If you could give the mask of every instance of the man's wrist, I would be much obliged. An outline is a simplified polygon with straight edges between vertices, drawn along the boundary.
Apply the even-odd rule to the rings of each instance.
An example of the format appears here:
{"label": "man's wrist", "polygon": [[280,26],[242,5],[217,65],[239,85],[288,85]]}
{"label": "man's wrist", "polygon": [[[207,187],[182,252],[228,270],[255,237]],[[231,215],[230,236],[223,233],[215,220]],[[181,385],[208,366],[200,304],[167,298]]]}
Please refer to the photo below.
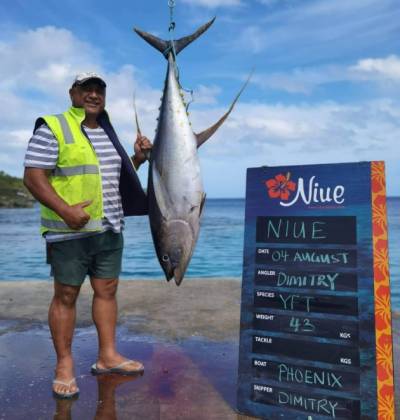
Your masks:
{"label": "man's wrist", "polygon": [[68,219],[68,215],[70,208],[70,207],[67,203],[63,202],[65,203],[59,203],[59,205],[54,210],[64,221],[67,217]]}
{"label": "man's wrist", "polygon": [[139,160],[136,155],[132,155],[131,158],[132,161],[135,168],[135,169],[139,169],[139,168],[142,163],[143,162]]}

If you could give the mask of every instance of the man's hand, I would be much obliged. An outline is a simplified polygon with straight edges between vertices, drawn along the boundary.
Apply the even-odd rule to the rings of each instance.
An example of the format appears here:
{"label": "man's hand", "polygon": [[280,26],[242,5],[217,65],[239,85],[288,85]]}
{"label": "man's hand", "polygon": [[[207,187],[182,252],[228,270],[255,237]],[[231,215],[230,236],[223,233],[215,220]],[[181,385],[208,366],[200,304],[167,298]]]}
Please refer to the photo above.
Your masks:
{"label": "man's hand", "polygon": [[71,229],[78,230],[85,226],[90,219],[90,216],[83,209],[88,206],[92,203],[92,200],[85,201],[71,206],[62,199],[56,192],[49,182],[48,177],[50,175],[50,171],[39,168],[25,168],[24,179],[24,184],[36,199],[45,206],[51,209],[61,217]]}
{"label": "man's hand", "polygon": [[88,200],[71,206],[66,207],[61,216],[66,223],[71,229],[78,230],[83,228],[87,224],[91,217],[84,210],[84,208],[89,206],[92,202],[92,200]]}
{"label": "man's hand", "polygon": [[134,155],[132,158],[132,160],[136,169],[140,168],[139,167],[144,161],[148,159],[149,152],[150,152],[152,148],[152,144],[148,138],[138,133],[137,136],[136,140],[134,144]]}

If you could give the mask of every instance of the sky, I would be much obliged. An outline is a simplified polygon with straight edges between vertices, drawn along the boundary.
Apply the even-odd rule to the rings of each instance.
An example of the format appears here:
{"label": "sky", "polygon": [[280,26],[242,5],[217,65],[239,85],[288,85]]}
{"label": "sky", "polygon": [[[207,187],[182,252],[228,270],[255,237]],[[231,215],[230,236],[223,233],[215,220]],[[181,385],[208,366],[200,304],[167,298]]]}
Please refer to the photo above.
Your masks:
{"label": "sky", "polygon": [[[204,185],[208,197],[245,197],[246,168],[252,167],[384,160],[386,164],[387,194],[400,196],[400,1],[393,0],[174,0],[175,38],[186,36],[216,15],[216,20],[210,29],[178,55],[181,86],[194,92],[189,116],[195,132],[200,132],[218,120],[226,110],[253,68],[255,73],[228,120],[199,150]],[[131,30],[136,27],[168,39],[169,13],[168,0],[62,0],[0,0],[0,170],[22,177],[24,153],[37,116],[62,112],[70,106],[68,91],[75,74],[84,71],[98,71],[107,82],[107,110],[126,150],[131,154],[136,133],[134,124],[133,97],[135,92],[138,114],[143,133],[153,140],[166,70],[166,60]],[[138,171],[143,184],[147,182],[147,163]]]}

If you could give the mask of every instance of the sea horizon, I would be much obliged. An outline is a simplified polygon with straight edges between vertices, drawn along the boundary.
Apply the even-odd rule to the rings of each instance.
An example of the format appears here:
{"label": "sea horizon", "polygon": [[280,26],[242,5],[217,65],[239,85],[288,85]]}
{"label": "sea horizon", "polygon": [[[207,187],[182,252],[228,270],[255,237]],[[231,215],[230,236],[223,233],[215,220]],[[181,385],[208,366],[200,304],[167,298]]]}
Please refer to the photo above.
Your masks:
{"label": "sea horizon", "polygon": [[[207,198],[198,242],[185,277],[189,282],[191,278],[232,278],[240,280],[242,276],[244,224],[245,198],[235,198],[216,197]],[[31,281],[38,280],[51,281],[49,266],[45,264],[45,243],[39,234],[39,206],[26,209],[0,209],[0,236],[4,239],[0,243],[0,283],[6,281]],[[133,280],[137,279],[160,280],[165,278],[157,259],[153,245],[147,216],[127,217],[124,233],[125,242],[121,280]],[[391,286],[393,310],[400,311],[400,197],[387,197],[387,204]]]}

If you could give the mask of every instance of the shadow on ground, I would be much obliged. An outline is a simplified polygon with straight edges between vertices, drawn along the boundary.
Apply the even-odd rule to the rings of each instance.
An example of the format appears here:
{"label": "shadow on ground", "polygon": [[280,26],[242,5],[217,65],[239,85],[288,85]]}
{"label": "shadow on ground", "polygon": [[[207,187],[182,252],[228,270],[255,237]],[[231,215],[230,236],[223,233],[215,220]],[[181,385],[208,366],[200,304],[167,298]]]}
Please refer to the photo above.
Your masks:
{"label": "shadow on ground", "polygon": [[89,371],[96,358],[97,336],[94,328],[81,328],[76,331],[73,348],[76,364],[76,373],[80,394],[77,400],[57,400],[52,397],[51,388],[55,359],[49,332],[47,327],[36,327],[30,330],[19,332],[8,332],[0,337],[0,375],[1,379],[0,394],[0,419],[55,419],[59,420],[74,419],[122,420],[127,419],[165,420],[174,419],[245,419],[246,417],[237,415],[234,409],[236,402],[237,343],[232,341],[215,342],[197,337],[177,342],[159,341],[147,336],[134,337],[124,328],[120,328],[118,335],[118,348],[124,355],[141,360],[145,363],[145,375],[134,377],[112,375],[92,376]]}

